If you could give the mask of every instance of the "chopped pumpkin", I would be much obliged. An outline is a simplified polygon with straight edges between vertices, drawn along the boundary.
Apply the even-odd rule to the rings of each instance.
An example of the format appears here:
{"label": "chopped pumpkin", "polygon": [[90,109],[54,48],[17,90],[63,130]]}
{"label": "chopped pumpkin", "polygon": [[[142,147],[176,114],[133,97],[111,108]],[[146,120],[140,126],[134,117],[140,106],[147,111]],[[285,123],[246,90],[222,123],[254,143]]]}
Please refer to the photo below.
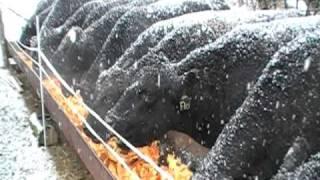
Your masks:
{"label": "chopped pumpkin", "polygon": [[[44,81],[44,85],[50,94],[56,102],[61,110],[63,110],[66,115],[70,120],[78,129],[84,139],[89,145],[96,153],[96,154],[105,165],[112,174],[119,179],[127,180],[132,179],[130,175],[121,164],[117,161],[115,157],[108,152],[102,144],[96,144],[88,137],[87,137],[83,131],[83,125],[80,117],[87,117],[88,113],[81,103],[82,100],[79,92],[76,96],[64,97],[59,84],[57,80],[52,79],[48,79]],[[155,169],[150,165],[139,158],[134,152],[122,149],[118,145],[116,138],[111,138],[107,143],[122,157],[133,171],[142,179],[160,180],[161,178]],[[171,174],[175,179],[180,180],[190,179],[192,173],[186,165],[182,164],[180,160],[175,158],[174,155],[168,155],[167,160],[168,166],[162,166],[162,168]],[[160,144],[156,141],[145,147],[138,148],[141,152],[159,164],[160,154],[159,145]]]}
{"label": "chopped pumpkin", "polygon": [[25,54],[21,52],[17,52],[17,54],[27,66],[27,67],[31,69],[32,67],[32,62]]}

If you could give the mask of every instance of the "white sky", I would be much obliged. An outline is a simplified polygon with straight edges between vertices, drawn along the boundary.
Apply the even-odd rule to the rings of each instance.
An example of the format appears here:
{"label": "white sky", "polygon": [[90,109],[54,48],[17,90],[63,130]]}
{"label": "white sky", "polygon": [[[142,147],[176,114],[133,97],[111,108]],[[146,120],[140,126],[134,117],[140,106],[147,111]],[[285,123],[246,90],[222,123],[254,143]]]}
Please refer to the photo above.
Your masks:
{"label": "white sky", "polygon": [[0,7],[2,11],[3,20],[5,29],[5,35],[8,40],[15,40],[19,38],[21,31],[22,28],[25,23],[25,21],[15,15],[10,11],[7,9],[8,7],[14,9],[14,10],[27,18],[30,17],[35,9],[38,0],[0,0]]}

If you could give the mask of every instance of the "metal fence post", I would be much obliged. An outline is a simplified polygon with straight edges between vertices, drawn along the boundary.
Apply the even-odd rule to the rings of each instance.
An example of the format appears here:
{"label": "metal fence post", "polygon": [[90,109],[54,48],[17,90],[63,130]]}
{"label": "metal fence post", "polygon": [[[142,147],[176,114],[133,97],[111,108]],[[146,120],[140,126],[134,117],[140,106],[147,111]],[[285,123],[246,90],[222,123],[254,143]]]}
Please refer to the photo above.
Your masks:
{"label": "metal fence post", "polygon": [[40,94],[41,104],[42,120],[43,130],[44,146],[47,147],[47,143],[46,126],[46,120],[45,113],[44,102],[43,85],[43,74],[42,69],[43,69],[41,53],[41,48],[40,31],[39,18],[40,17],[36,16],[36,23],[37,37],[38,57],[39,67],[39,71],[40,89]]}
{"label": "metal fence post", "polygon": [[2,19],[2,11],[0,8],[0,44],[1,52],[3,60],[3,63],[4,67],[8,67],[9,63],[8,62],[7,47],[7,45],[4,33],[4,25]]}

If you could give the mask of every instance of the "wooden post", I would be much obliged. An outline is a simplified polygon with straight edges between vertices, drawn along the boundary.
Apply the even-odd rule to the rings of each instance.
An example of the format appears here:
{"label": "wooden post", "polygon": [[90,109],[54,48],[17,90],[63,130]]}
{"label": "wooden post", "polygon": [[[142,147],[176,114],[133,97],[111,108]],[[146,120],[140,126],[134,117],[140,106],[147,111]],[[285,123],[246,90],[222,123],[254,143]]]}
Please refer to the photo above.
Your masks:
{"label": "wooden post", "polygon": [[0,8],[0,44],[1,52],[3,60],[2,59],[4,67],[8,67],[9,63],[8,62],[7,49],[7,45],[4,33],[4,25],[2,19],[2,12]]}

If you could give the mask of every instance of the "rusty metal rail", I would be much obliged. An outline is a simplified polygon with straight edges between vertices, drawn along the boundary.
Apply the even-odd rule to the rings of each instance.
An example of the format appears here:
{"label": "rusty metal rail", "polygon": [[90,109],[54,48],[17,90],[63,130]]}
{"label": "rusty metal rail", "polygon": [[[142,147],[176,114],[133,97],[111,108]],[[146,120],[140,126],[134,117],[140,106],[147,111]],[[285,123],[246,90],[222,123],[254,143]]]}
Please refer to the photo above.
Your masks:
{"label": "rusty metal rail", "polygon": [[[69,144],[78,155],[82,161],[95,180],[109,180],[115,179],[108,170],[100,159],[84,140],[79,131],[66,116],[64,112],[60,109],[58,105],[45,88],[44,90],[44,99],[45,105],[52,117],[52,118],[57,124],[62,133]],[[31,61],[30,57],[26,56],[21,48],[14,43],[8,43],[8,47],[9,53],[14,59],[19,67],[25,75],[32,86],[34,90],[39,92],[40,85],[39,80],[32,70],[29,64],[25,62]]]}

